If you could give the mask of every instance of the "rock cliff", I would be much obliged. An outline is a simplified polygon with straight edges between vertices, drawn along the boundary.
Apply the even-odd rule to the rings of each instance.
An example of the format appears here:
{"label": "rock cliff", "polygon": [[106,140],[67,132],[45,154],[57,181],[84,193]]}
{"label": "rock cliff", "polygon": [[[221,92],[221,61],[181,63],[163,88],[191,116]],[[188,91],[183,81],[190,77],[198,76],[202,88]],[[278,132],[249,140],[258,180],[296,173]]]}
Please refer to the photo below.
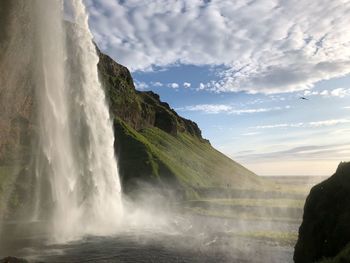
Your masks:
{"label": "rock cliff", "polygon": [[[299,230],[299,237],[295,248],[294,259],[296,263],[309,263],[318,261],[324,258],[330,258],[336,256],[350,241],[350,163],[340,163],[335,174],[323,182],[313,187],[306,201],[304,209],[303,221]],[[350,262],[350,256],[347,260],[338,262]]]}

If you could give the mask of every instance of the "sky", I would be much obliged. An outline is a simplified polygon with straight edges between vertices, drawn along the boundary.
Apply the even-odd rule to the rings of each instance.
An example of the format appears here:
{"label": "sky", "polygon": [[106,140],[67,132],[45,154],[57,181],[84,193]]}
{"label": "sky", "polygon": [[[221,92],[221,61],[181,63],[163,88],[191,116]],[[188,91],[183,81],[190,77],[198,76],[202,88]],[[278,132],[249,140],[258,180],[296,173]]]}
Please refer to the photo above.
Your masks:
{"label": "sky", "polygon": [[[301,1],[291,0],[84,0],[90,15],[89,22],[95,41],[102,50],[117,61],[130,69],[138,90],[151,90],[155,92],[182,116],[197,122],[205,138],[209,139],[214,147],[259,175],[331,175],[340,161],[350,161],[350,26],[350,0],[305,0]],[[299,99],[304,96],[307,100]]]}

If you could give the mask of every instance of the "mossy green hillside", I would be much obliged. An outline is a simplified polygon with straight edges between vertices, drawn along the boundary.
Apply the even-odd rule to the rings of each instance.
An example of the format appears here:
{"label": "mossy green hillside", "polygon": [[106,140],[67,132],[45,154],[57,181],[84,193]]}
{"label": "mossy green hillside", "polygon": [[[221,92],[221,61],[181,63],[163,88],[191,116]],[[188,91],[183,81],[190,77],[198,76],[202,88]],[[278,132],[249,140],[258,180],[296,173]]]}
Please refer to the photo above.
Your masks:
{"label": "mossy green hillside", "polygon": [[13,191],[17,186],[17,178],[19,174],[20,170],[18,167],[10,166],[0,166],[0,218],[5,217],[9,214],[11,210],[16,208],[20,206],[22,202],[21,201],[21,193],[18,191]]}
{"label": "mossy green hillside", "polygon": [[137,91],[134,86],[132,76],[126,67],[120,65],[108,56],[98,51],[100,58],[98,66],[101,81],[106,91],[106,96],[114,122],[115,136],[116,142],[115,146],[119,161],[120,173],[124,192],[130,192],[141,182],[173,189],[177,194],[196,197],[200,189],[245,188],[249,189],[253,188],[257,189],[265,187],[269,188],[272,184],[261,179],[247,169],[213,148],[208,141],[203,138],[197,124],[180,116],[165,102],[160,101],[160,96],[150,91]]}
{"label": "mossy green hillside", "polygon": [[262,186],[264,182],[251,172],[213,148],[209,143],[187,133],[179,133],[175,136],[155,127],[150,127],[137,131],[131,127],[119,118],[116,118],[114,123],[116,141],[115,145],[119,161],[119,168],[124,191],[129,192],[133,189],[140,183],[150,183],[154,185],[170,188],[187,197],[199,197],[195,195],[198,189],[213,187],[250,188],[258,188]]}

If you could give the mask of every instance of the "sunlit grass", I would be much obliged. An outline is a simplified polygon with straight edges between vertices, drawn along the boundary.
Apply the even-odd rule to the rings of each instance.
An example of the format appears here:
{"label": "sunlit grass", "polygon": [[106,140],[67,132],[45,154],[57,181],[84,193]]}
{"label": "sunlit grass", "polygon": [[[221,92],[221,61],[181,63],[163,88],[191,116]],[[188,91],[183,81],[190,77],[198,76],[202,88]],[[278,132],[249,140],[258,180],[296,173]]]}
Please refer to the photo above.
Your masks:
{"label": "sunlit grass", "polygon": [[262,213],[244,212],[240,212],[233,209],[229,210],[206,209],[198,207],[195,207],[191,208],[187,208],[186,210],[191,213],[197,214],[198,215],[229,219],[240,220],[255,221],[278,222],[295,223],[299,224],[301,222],[301,218],[295,218],[288,216],[281,216]]}
{"label": "sunlit grass", "polygon": [[132,183],[139,180],[149,182],[153,184],[170,185],[174,188],[180,189],[185,192],[186,199],[195,199],[199,198],[199,194],[202,189],[221,188],[229,192],[233,186],[240,189],[254,189],[260,192],[262,188],[270,190],[276,185],[273,182],[264,180],[242,166],[216,150],[208,142],[184,132],[178,132],[177,135],[171,135],[157,128],[151,127],[137,131],[118,118],[115,121],[116,139],[119,149],[122,153],[119,157],[119,165],[122,182],[126,185],[132,187]]}

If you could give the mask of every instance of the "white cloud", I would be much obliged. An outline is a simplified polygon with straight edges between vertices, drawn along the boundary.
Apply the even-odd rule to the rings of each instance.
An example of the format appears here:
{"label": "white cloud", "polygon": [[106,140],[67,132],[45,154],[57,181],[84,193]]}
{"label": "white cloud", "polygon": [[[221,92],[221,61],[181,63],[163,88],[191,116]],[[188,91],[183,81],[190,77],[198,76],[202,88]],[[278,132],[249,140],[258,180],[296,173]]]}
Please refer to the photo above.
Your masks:
{"label": "white cloud", "polygon": [[142,90],[141,91],[149,88],[149,85],[147,83],[138,81],[135,81],[134,84],[135,84],[135,88],[138,90]]}
{"label": "white cloud", "polygon": [[323,90],[324,91],[320,92],[320,95],[325,96],[329,96],[329,91],[327,90]]}
{"label": "white cloud", "polygon": [[296,128],[301,127],[314,128],[325,127],[334,126],[336,125],[350,123],[350,119],[331,119],[327,120],[311,122],[303,123],[304,122],[294,123],[286,123],[267,125],[262,125],[256,126],[253,128],[260,129],[264,129],[283,128]]}
{"label": "white cloud", "polygon": [[350,120],[348,119],[331,119],[333,120],[329,120],[313,122],[308,123],[308,126],[311,127],[319,127],[332,126],[340,124],[350,123]]}
{"label": "white cloud", "polygon": [[198,87],[197,90],[197,91],[206,90],[208,89],[208,84],[205,84],[201,82]]}
{"label": "white cloud", "polygon": [[350,89],[342,88],[335,88],[337,89],[328,90],[316,91],[312,91],[308,90],[304,91],[304,96],[317,96],[319,95],[325,97],[336,97],[343,98],[350,95]]}
{"label": "white cloud", "polygon": [[301,127],[305,124],[303,123],[297,123],[291,124],[284,123],[280,124],[266,125],[260,125],[253,128],[260,129],[268,129],[279,128],[296,127]]}
{"label": "white cloud", "polygon": [[270,152],[261,152],[247,151],[245,154],[244,152],[235,157],[240,160],[255,160],[253,161],[262,160],[276,160],[276,158],[279,160],[289,160],[289,161],[298,159],[305,160],[319,159],[324,160],[330,160],[334,159],[339,161],[349,154],[350,150],[350,144],[347,141],[341,144],[305,145],[289,148],[283,150]]}
{"label": "white cloud", "polygon": [[185,88],[190,88],[191,87],[191,83],[187,82],[184,82],[183,85]]}
{"label": "white cloud", "polygon": [[164,84],[158,81],[156,82],[151,82],[151,85],[155,87],[162,87],[163,85]]}
{"label": "white cloud", "polygon": [[167,86],[174,89],[178,89],[179,88],[179,84],[177,83],[169,83]]}
{"label": "white cloud", "polygon": [[245,133],[241,135],[243,136],[253,136],[261,134],[258,132],[248,132],[250,133]]}
{"label": "white cloud", "polygon": [[232,106],[227,105],[215,104],[200,104],[198,105],[188,106],[180,108],[179,108],[176,110],[183,111],[197,111],[211,114],[226,113],[232,110]]}
{"label": "white cloud", "polygon": [[350,89],[338,88],[333,90],[329,93],[333,96],[338,97],[344,98],[343,97],[350,95]]}
{"label": "white cloud", "polygon": [[304,91],[304,96],[311,96],[320,95],[322,94],[318,91],[313,91],[308,90]]}
{"label": "white cloud", "polygon": [[264,92],[271,93],[286,92],[309,89],[318,81],[345,75],[350,72],[350,31],[347,27],[350,23],[350,2],[346,0],[306,0],[302,1],[292,0],[281,1],[275,0],[252,1],[248,0],[219,0],[215,1],[193,0],[180,0],[169,3],[163,0],[138,0],[118,1],[102,0],[98,1],[86,0],[90,15],[90,24],[96,41],[101,48],[121,63],[133,70],[146,70],[156,66],[168,66],[178,63],[198,65],[223,65],[227,68],[220,74],[220,80],[201,85],[198,89],[209,89],[217,92],[230,91],[246,91],[250,93]]}
{"label": "white cloud", "polygon": [[275,107],[271,108],[264,108],[248,109],[244,109],[234,110],[234,109],[228,113],[232,114],[236,114],[238,115],[248,113],[255,113],[268,112],[278,110],[282,110],[282,108],[280,107]]}
{"label": "white cloud", "polygon": [[175,110],[184,111],[192,111],[201,112],[209,114],[215,114],[222,113],[239,115],[242,114],[249,114],[267,112],[281,110],[290,108],[290,106],[288,105],[284,107],[261,108],[243,109],[237,109],[234,107],[230,105],[218,104],[197,104],[199,105],[194,105],[178,108]]}

